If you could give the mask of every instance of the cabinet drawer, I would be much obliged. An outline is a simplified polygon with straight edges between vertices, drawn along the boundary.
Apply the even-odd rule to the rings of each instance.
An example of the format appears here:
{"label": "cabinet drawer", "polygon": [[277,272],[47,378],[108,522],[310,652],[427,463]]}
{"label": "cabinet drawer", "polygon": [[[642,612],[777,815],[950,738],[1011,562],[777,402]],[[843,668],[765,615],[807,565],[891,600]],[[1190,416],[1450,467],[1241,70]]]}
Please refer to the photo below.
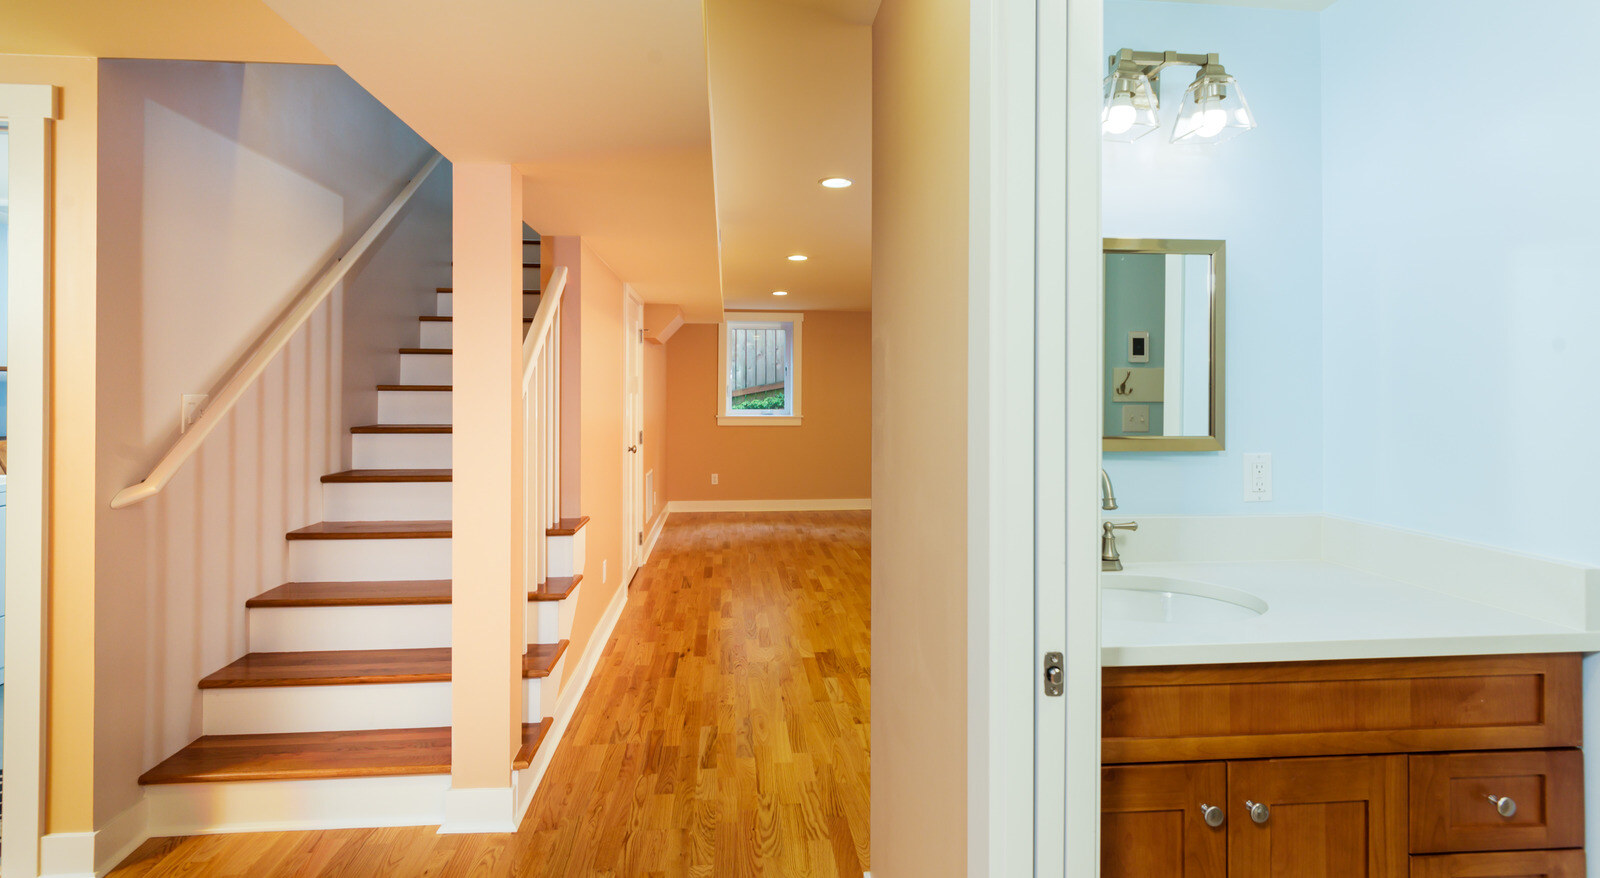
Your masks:
{"label": "cabinet drawer", "polygon": [[1581,687],[1579,655],[1565,654],[1197,666],[1108,668],[1104,670],[1102,708],[1103,760],[1106,764],[1418,752],[1575,747],[1581,744]]}
{"label": "cabinet drawer", "polygon": [[1557,851],[1529,851],[1440,855],[1411,857],[1410,878],[1585,878],[1585,858],[1582,850],[1561,850]]}
{"label": "cabinet drawer", "polygon": [[[1529,850],[1580,847],[1584,844],[1582,754],[1578,750],[1547,750],[1410,756],[1410,840],[1412,853]],[[1504,817],[1493,798],[1510,797],[1515,803],[1514,813]]]}

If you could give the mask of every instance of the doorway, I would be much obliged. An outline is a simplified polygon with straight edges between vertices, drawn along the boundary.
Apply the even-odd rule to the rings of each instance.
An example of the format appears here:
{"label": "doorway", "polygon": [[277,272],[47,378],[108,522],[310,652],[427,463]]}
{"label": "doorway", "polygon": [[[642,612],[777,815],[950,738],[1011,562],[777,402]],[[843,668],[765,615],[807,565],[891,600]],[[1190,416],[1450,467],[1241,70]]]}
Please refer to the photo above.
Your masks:
{"label": "doorway", "polygon": [[627,581],[631,581],[632,575],[643,561],[644,527],[646,512],[643,470],[644,454],[643,378],[644,304],[631,287],[626,287],[624,301],[624,328],[625,370],[624,417],[626,449],[624,453],[624,507],[627,520]]}

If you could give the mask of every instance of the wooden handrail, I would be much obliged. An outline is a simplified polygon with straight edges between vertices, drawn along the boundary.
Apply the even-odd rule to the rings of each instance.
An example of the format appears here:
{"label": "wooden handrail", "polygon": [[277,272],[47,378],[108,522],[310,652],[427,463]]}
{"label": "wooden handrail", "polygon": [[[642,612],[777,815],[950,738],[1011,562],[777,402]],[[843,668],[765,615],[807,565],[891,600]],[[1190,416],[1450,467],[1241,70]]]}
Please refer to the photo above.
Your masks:
{"label": "wooden handrail", "polygon": [[177,440],[143,481],[119,491],[111,501],[112,508],[123,508],[142,501],[160,492],[221,421],[234,407],[243,395],[391,222],[443,159],[436,151],[353,245],[291,304],[287,312],[259,339],[198,418]]}
{"label": "wooden handrail", "polygon": [[524,372],[522,386],[525,395],[528,391],[534,374],[538,356],[542,350],[553,325],[554,316],[559,308],[569,270],[564,265],[554,268],[548,289],[541,293],[539,305],[529,330],[524,340]]}

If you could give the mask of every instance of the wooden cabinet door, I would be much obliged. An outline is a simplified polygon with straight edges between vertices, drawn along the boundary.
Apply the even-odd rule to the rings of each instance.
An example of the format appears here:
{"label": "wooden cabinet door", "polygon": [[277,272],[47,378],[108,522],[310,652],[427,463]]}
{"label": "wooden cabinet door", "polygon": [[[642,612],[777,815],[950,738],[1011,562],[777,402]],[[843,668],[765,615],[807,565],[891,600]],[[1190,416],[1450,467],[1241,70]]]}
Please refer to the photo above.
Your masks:
{"label": "wooden cabinet door", "polygon": [[1102,768],[1102,878],[1222,878],[1226,875],[1227,823],[1215,828],[1207,824],[1202,808],[1207,805],[1221,807],[1225,821],[1235,819],[1227,801],[1227,769],[1222,762],[1109,766]]}
{"label": "wooden cabinet door", "polygon": [[1562,850],[1558,851],[1529,851],[1418,856],[1412,858],[1411,878],[1585,878],[1585,853],[1580,850]]}
{"label": "wooden cabinet door", "polygon": [[[1360,756],[1229,763],[1229,878],[1405,878],[1408,871],[1405,756]],[[1248,812],[1247,801],[1267,806],[1263,821],[1257,822]]]}

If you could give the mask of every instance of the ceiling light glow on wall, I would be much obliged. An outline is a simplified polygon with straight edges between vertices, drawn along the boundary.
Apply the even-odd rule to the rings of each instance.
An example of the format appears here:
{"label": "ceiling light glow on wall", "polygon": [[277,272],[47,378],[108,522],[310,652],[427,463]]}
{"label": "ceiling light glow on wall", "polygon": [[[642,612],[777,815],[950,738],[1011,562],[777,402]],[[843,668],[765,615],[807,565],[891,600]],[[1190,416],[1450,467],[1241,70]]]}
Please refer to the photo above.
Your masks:
{"label": "ceiling light glow on wall", "polygon": [[808,260],[807,255],[795,254],[787,257],[788,261],[795,262],[803,262]]}
{"label": "ceiling light glow on wall", "polygon": [[1220,143],[1256,127],[1256,121],[1236,81],[1221,65],[1217,54],[1193,55],[1174,52],[1148,52],[1123,49],[1108,60],[1109,73],[1105,80],[1102,119],[1102,138],[1117,142],[1131,142],[1159,127],[1159,77],[1164,68],[1176,65],[1199,67],[1199,72],[1184,94],[1171,138],[1172,143],[1197,144]]}
{"label": "ceiling light glow on wall", "polygon": [[781,290],[772,291],[772,295],[777,296],[787,296],[789,292]]}
{"label": "ceiling light glow on wall", "polygon": [[820,180],[819,184],[825,188],[834,189],[841,189],[848,188],[854,184],[852,179],[840,177],[828,177]]}

